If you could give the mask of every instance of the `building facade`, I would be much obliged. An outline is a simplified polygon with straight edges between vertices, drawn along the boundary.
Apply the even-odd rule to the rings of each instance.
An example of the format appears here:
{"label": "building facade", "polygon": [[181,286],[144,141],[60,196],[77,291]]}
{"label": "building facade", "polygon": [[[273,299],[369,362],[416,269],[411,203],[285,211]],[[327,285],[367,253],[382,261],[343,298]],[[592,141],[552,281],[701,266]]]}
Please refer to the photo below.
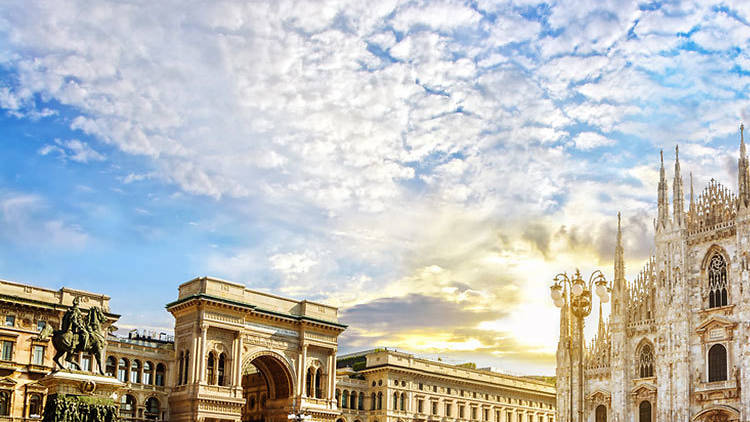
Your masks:
{"label": "building facade", "polygon": [[[293,300],[247,289],[243,285],[204,276],[180,285],[177,300],[166,306],[175,319],[175,336],[132,330],[125,338],[113,334],[119,315],[109,313],[109,296],[71,289],[51,290],[0,280],[0,379],[0,421],[29,421],[41,419],[47,392],[37,381],[52,371],[54,349],[49,341],[38,336],[47,323],[58,329],[63,315],[78,296],[82,310],[98,305],[106,312],[108,331],[104,372],[126,384],[117,397],[123,422],[160,421],[241,422],[286,422],[290,414],[304,414],[311,421],[359,422],[554,422],[555,387],[535,380],[422,359],[403,353],[384,349],[337,357],[338,337],[347,327],[338,321],[338,309],[314,302]],[[76,358],[83,371],[94,372],[96,368],[90,356],[81,354]]]}
{"label": "building facade", "polygon": [[418,358],[411,354],[385,349],[375,350],[343,356],[338,361],[338,376],[335,396],[342,413],[338,422],[553,422],[555,411],[555,389],[552,385],[531,379],[502,374],[488,370],[477,370],[468,365],[455,365]]}
{"label": "building facade", "polygon": [[[672,186],[672,204],[670,213],[668,185],[662,156],[658,189],[658,212],[655,221],[654,253],[634,280],[626,281],[621,227],[618,220],[611,313],[608,323],[600,320],[596,337],[584,350],[583,356],[572,346],[578,343],[579,320],[570,317],[563,306],[560,321],[560,340],[557,353],[558,421],[569,421],[572,413],[574,420],[628,422],[674,421],[721,422],[750,420],[750,341],[750,286],[748,282],[750,274],[750,170],[741,126],[738,166],[738,195],[733,193],[714,180],[695,198],[691,176],[687,208],[677,149]],[[578,378],[578,365],[583,360],[583,381]],[[579,397],[579,382],[583,382],[583,396]]]}

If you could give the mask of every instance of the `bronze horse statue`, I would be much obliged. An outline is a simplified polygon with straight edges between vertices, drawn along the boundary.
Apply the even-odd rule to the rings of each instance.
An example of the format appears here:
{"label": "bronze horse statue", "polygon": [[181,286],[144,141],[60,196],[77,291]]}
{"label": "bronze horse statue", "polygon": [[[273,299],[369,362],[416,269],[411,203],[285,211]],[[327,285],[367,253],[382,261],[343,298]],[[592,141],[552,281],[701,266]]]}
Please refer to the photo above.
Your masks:
{"label": "bronze horse statue", "polygon": [[[79,372],[82,368],[74,359],[79,352],[93,355],[98,366],[98,373],[104,376],[103,364],[106,339],[101,325],[106,321],[106,317],[100,307],[91,307],[88,312],[85,322],[85,326],[79,328],[79,333],[69,324],[58,330],[53,330],[48,323],[39,335],[39,340],[46,340],[52,334],[52,342],[56,352],[53,359],[57,366],[52,372],[66,369],[59,359],[65,355],[65,361],[71,363]],[[81,314],[76,301],[73,308],[67,311],[62,321],[69,320]]]}

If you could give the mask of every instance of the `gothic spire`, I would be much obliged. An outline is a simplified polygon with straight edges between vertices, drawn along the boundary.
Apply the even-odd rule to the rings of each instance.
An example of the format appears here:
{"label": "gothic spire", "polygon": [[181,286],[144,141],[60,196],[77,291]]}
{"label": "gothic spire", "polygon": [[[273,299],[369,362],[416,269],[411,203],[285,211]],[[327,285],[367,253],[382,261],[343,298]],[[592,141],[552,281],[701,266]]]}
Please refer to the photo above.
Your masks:
{"label": "gothic spire", "polygon": [[599,304],[599,317],[598,330],[597,339],[599,342],[604,341],[606,337],[605,326],[602,314],[602,305],[600,301]]}
{"label": "gothic spire", "polygon": [[663,158],[663,151],[660,151],[661,162],[660,173],[660,179],[658,189],[658,209],[657,232],[659,228],[665,228],[668,224],[669,220],[668,213],[668,198],[666,177],[665,172]]}
{"label": "gothic spire", "polygon": [[689,221],[694,221],[695,217],[695,209],[694,194],[693,181],[692,172],[690,172],[690,193],[689,214]]}
{"label": "gothic spire", "polygon": [[740,155],[738,159],[738,169],[739,207],[744,208],[750,205],[750,172],[744,139],[744,124],[740,124],[740,131],[741,138],[740,149]]}
{"label": "gothic spire", "polygon": [[618,211],[618,219],[615,252],[614,272],[613,291],[613,314],[617,314],[622,303],[626,288],[624,257],[624,251],[622,239],[621,215]]}
{"label": "gothic spire", "polygon": [[680,172],[679,155],[679,147],[676,145],[675,152],[676,156],[673,186],[673,220],[676,226],[682,226],[683,222],[684,208],[684,197],[682,180]]}

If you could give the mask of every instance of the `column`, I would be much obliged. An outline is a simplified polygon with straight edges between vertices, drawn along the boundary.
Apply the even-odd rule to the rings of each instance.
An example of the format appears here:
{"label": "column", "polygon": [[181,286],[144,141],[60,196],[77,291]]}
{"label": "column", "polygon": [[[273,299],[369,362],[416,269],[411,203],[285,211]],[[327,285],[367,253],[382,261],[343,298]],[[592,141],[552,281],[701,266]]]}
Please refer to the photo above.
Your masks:
{"label": "column", "polygon": [[186,361],[187,368],[184,369],[188,374],[188,379],[186,383],[197,382],[198,377],[197,362],[198,364],[197,355],[199,354],[200,330],[200,325],[196,325],[195,333],[192,342],[190,352],[190,359]]}
{"label": "column", "polygon": [[328,377],[329,375],[328,400],[330,401],[334,398],[336,385],[336,351],[334,348],[330,353],[328,359],[329,363]]}
{"label": "column", "polygon": [[237,349],[236,376],[236,380],[235,378],[236,385],[241,386],[242,382],[242,369],[243,371],[242,364],[243,346],[242,331],[237,331]]}
{"label": "column", "polygon": [[[206,372],[205,368],[206,362],[205,355],[206,357],[206,352],[207,324],[201,324],[201,337],[200,341],[199,354],[197,357],[197,363],[198,377],[196,377],[200,383],[206,383]],[[215,361],[215,365],[217,364]]]}
{"label": "column", "polygon": [[306,374],[307,366],[306,368],[307,356],[307,351],[308,345],[303,345],[302,347],[301,362],[300,362],[298,378],[300,396],[306,396],[307,392],[305,387],[306,381]]}

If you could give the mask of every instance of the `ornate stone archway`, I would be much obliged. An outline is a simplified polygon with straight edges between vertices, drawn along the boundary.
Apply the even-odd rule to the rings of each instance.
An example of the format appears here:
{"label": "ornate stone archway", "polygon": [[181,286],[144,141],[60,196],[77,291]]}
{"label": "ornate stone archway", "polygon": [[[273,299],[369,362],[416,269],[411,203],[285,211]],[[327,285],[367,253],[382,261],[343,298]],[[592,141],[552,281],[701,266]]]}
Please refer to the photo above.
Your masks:
{"label": "ornate stone archway", "polygon": [[[247,289],[242,285],[208,277],[201,277],[180,285],[178,300],[166,306],[175,318],[175,347],[178,377],[170,398],[171,421],[226,421],[239,422],[244,419],[260,422],[286,421],[289,413],[299,411],[311,416],[314,421],[333,422],[339,415],[334,395],[335,385],[335,360],[338,336],[346,327],[337,321],[337,308],[306,301],[297,301]],[[211,368],[224,373],[223,377],[207,377],[208,355],[214,351],[226,352],[223,368]],[[317,371],[318,398],[312,397],[305,387],[305,374],[314,361]],[[225,380],[220,386],[216,379]]]}
{"label": "ornate stone archway", "polygon": [[694,416],[692,420],[694,422],[740,422],[740,413],[733,407],[725,405],[717,405],[703,410]]}

